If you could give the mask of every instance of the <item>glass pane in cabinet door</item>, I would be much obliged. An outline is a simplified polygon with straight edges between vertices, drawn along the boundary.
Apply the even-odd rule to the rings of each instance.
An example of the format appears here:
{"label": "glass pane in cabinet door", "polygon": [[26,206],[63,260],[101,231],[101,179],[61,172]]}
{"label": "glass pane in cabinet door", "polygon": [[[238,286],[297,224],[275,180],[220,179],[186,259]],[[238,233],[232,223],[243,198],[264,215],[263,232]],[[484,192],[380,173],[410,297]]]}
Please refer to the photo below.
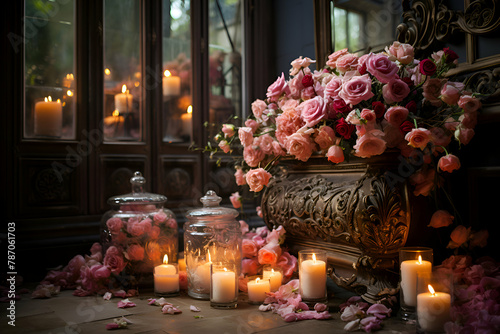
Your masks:
{"label": "glass pane in cabinet door", "polygon": [[163,10],[163,29],[162,33],[163,39],[162,45],[163,71],[162,87],[163,101],[163,141],[171,143],[191,143],[193,135],[192,113],[196,111],[192,108],[191,81],[191,54],[190,49],[191,41],[190,18],[190,0],[163,0],[162,6]]}
{"label": "glass pane in cabinet door", "polygon": [[55,2],[46,0],[25,0],[24,41],[25,54],[24,63],[25,96],[24,119],[24,137],[36,139],[75,139],[76,92],[75,81],[75,8],[74,1]]}
{"label": "glass pane in cabinet door", "polygon": [[143,93],[142,83],[141,48],[141,8],[139,0],[104,0],[104,30],[103,34],[104,62],[104,90],[103,123],[104,137],[106,141],[140,141],[142,137],[142,111],[141,104]]}
{"label": "glass pane in cabinet door", "polygon": [[[209,122],[217,125],[209,128],[209,134],[211,139],[220,129],[220,124],[225,123],[230,123],[237,124],[243,118],[242,111],[242,55],[243,33],[242,14],[243,0],[210,0],[209,5],[209,87],[210,91],[209,100]],[[234,116],[238,116],[239,120],[233,119]]]}

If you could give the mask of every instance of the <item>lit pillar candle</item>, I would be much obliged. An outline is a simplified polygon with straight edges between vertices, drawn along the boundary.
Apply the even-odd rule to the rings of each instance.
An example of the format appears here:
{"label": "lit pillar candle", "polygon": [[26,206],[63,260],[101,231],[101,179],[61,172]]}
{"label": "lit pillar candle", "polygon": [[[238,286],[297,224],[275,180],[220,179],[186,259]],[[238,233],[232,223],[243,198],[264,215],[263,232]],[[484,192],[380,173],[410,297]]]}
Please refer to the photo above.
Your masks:
{"label": "lit pillar candle", "polygon": [[267,296],[266,293],[269,293],[271,290],[270,283],[268,279],[264,279],[256,278],[256,279],[247,283],[248,293],[248,297],[250,302],[259,303],[263,303]]}
{"label": "lit pillar candle", "polygon": [[52,101],[51,96],[44,98],[44,101],[37,102],[35,105],[34,120],[34,131],[35,135],[44,136],[56,137],[60,137],[62,132],[62,106],[60,100]]}
{"label": "lit pillar candle", "polygon": [[200,293],[205,293],[209,294],[210,292],[210,275],[211,257],[209,252],[208,255],[208,262],[201,264],[196,267],[194,275],[194,279],[196,286],[197,286]]}
{"label": "lit pillar candle", "polygon": [[189,135],[189,138],[192,139],[192,107],[191,105],[187,107],[186,113],[181,114],[182,128],[182,134],[185,135]]}
{"label": "lit pillar candle", "polygon": [[228,303],[234,301],[236,298],[236,276],[235,272],[226,270],[228,269],[224,267],[224,271],[218,271],[212,273],[212,292],[211,301],[218,303]]}
{"label": "lit pillar candle", "polygon": [[429,292],[423,293],[419,293],[417,296],[417,310],[418,324],[422,330],[432,332],[443,332],[445,323],[451,320],[450,316],[451,298],[450,294],[442,292],[435,292],[432,285],[428,285]]}
{"label": "lit pillar candle", "polygon": [[409,260],[401,262],[401,288],[403,293],[404,301],[406,305],[415,307],[417,304],[416,293],[417,281],[417,277],[418,273],[432,273],[432,266],[431,262],[427,261],[422,261],[422,257],[419,255],[419,260]]}
{"label": "lit pillar candle", "polygon": [[300,281],[299,279],[301,294],[304,299],[320,299],[325,298],[326,294],[326,265],[325,261],[317,260],[314,253],[311,260],[302,261],[300,268]]}
{"label": "lit pillar candle", "polygon": [[163,264],[159,265],[154,268],[154,284],[155,292],[162,294],[174,294],[179,292],[179,275],[176,267],[172,264],[168,264],[168,257],[166,254],[164,257]]}
{"label": "lit pillar candle", "polygon": [[115,109],[122,113],[132,112],[133,95],[129,93],[129,92],[126,85],[122,85],[122,93],[116,94],[114,98],[115,102]]}
{"label": "lit pillar candle", "polygon": [[164,73],[163,82],[162,80],[163,91],[163,95],[166,96],[176,96],[180,95],[180,85],[181,87],[180,77],[172,75],[170,71],[166,70]]}
{"label": "lit pillar candle", "polygon": [[264,278],[268,278],[270,282],[270,287],[272,292],[273,292],[277,291],[282,284],[282,273],[271,268],[272,269],[264,269],[263,276]]}

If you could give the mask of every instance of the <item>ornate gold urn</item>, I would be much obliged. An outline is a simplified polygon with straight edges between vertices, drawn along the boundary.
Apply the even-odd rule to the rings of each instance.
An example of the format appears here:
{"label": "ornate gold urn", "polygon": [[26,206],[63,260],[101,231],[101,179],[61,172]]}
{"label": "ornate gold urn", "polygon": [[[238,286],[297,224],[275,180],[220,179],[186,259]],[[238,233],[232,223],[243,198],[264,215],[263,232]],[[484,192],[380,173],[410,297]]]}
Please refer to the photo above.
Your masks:
{"label": "ornate gold urn", "polygon": [[272,179],[262,197],[262,209],[265,221],[270,228],[283,225],[287,232],[287,243],[292,252],[308,248],[322,249],[328,252],[328,268],[330,276],[337,285],[352,290],[361,295],[366,301],[374,302],[386,296],[398,293],[398,279],[397,258],[399,249],[406,244],[410,228],[410,206],[408,189],[405,182],[394,182],[394,178],[387,178],[387,172],[398,173],[398,154],[385,154],[374,159],[360,159],[336,165],[329,162],[323,157],[312,158],[306,163],[285,159],[280,164],[281,171]]}

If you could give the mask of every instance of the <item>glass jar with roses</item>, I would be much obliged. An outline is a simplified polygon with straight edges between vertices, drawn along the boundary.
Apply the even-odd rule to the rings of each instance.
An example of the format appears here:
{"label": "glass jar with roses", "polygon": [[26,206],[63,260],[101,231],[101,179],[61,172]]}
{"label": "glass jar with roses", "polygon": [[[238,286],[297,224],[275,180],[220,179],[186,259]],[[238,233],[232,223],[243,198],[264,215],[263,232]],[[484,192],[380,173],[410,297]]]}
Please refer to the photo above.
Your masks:
{"label": "glass jar with roses", "polygon": [[178,246],[178,225],[173,212],[164,207],[167,200],[166,196],[144,192],[143,187],[146,181],[140,172],[136,172],[130,180],[132,187],[132,193],[112,197],[107,200],[112,209],[103,215],[101,223],[101,240],[104,255],[103,264],[110,268],[117,285],[124,288],[153,287],[153,272],[154,266],[161,264],[163,259],[166,254],[170,262],[177,262]]}

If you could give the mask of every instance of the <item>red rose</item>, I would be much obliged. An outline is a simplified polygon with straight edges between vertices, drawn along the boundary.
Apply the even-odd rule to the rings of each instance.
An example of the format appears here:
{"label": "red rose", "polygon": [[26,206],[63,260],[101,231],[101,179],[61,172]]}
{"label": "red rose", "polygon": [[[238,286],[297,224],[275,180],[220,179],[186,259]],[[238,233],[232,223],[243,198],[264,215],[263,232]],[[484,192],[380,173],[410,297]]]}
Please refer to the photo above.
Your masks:
{"label": "red rose", "polygon": [[386,109],[384,103],[383,103],[379,101],[375,101],[373,102],[372,103],[372,107],[375,113],[377,118],[379,118],[383,117]]}
{"label": "red rose", "polygon": [[453,51],[449,49],[451,48],[447,47],[444,47],[446,48],[443,48],[444,53],[446,56],[446,63],[450,63],[454,61],[460,57]]}
{"label": "red rose", "polygon": [[404,78],[400,79],[408,85],[408,87],[412,88],[414,86],[414,82],[412,81],[410,77],[402,77]]}
{"label": "red rose", "polygon": [[350,124],[346,122],[344,118],[341,118],[337,123],[335,129],[338,134],[346,139],[350,139],[351,135],[355,128],[355,125]]}
{"label": "red rose", "polygon": [[349,107],[343,99],[337,99],[333,101],[332,106],[335,112],[336,111],[338,113],[346,114],[350,112],[353,109]]}
{"label": "red rose", "polygon": [[404,121],[399,127],[400,131],[404,134],[405,134],[411,131],[414,127],[413,123],[409,121]]}
{"label": "red rose", "polygon": [[365,63],[362,64],[362,65],[358,67],[358,72],[362,75],[366,74],[367,70],[367,67]]}
{"label": "red rose", "polygon": [[427,75],[431,76],[431,75],[435,74],[436,70],[436,66],[434,62],[432,60],[428,59],[423,59],[419,64],[420,71],[423,75]]}
{"label": "red rose", "polygon": [[311,75],[307,74],[308,75],[304,75],[304,77],[302,79],[302,84],[305,88],[313,86],[314,82],[314,81]]}
{"label": "red rose", "polygon": [[417,109],[417,105],[415,101],[411,100],[413,101],[410,101],[410,102],[406,104],[405,108],[411,113],[416,113]]}

